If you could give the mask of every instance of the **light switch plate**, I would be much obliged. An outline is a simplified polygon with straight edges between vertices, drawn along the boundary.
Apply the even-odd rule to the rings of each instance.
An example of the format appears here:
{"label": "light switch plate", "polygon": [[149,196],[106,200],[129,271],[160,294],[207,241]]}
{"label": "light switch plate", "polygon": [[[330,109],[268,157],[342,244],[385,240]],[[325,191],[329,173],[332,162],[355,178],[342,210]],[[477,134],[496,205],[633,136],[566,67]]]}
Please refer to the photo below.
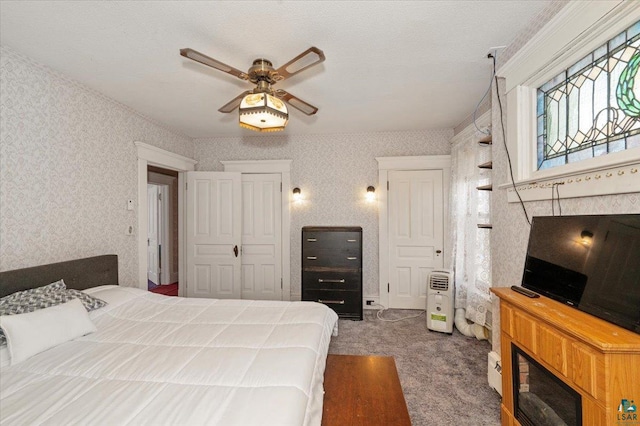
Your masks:
{"label": "light switch plate", "polygon": [[127,210],[131,211],[134,210],[134,201],[130,199],[128,200],[127,201]]}

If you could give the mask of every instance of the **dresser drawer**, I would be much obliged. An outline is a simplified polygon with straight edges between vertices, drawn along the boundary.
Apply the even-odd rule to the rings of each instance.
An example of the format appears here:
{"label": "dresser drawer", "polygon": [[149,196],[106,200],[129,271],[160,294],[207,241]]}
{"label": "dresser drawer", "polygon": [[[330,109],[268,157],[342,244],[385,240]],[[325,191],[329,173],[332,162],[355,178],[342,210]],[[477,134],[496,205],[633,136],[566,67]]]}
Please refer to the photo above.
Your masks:
{"label": "dresser drawer", "polygon": [[334,249],[303,250],[302,263],[303,268],[314,267],[323,267],[340,268],[357,269],[361,268],[362,262],[360,250],[342,250],[338,248]]}
{"label": "dresser drawer", "polygon": [[311,231],[304,231],[302,235],[302,243],[303,251],[319,249],[334,249],[338,248],[343,249],[347,249],[351,248],[357,252],[360,248],[361,240],[362,236],[361,232],[323,231],[325,232]]}
{"label": "dresser drawer", "polygon": [[361,319],[362,303],[359,291],[335,290],[308,290],[304,289],[302,296],[302,300],[307,301],[313,301],[322,303],[333,309],[341,317],[347,316]]}
{"label": "dresser drawer", "polygon": [[304,271],[302,275],[302,285],[304,289],[309,290],[355,290],[359,291],[361,287],[361,274],[356,272],[351,272],[329,271],[324,272]]}

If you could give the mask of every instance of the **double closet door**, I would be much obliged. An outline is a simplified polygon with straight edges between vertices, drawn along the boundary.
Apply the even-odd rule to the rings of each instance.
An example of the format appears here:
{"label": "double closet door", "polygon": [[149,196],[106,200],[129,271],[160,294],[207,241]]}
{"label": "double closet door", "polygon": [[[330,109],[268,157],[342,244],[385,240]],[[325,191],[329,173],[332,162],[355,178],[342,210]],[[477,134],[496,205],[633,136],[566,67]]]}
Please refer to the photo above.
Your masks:
{"label": "double closet door", "polygon": [[282,300],[282,279],[281,174],[243,174],[235,172],[188,172],[186,182],[186,297]]}

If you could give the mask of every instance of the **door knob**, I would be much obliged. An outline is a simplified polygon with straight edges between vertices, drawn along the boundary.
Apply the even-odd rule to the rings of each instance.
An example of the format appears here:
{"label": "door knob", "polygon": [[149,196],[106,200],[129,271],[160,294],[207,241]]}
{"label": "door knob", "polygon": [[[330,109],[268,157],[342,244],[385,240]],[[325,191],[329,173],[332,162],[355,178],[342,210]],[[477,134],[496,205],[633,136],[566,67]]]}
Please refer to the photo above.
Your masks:
{"label": "door knob", "polygon": [[238,257],[238,247],[236,244],[233,249],[233,250],[235,257]]}
{"label": "door knob", "polygon": [[436,250],[436,254],[440,254],[443,252],[440,250]]}

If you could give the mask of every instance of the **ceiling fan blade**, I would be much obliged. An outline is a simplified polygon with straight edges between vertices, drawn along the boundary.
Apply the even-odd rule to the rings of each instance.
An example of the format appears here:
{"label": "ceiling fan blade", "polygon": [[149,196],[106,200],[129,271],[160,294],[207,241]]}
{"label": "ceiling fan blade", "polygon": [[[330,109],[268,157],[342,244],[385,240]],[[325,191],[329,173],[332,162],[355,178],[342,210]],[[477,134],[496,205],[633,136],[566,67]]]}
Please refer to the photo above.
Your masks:
{"label": "ceiling fan blade", "polygon": [[188,48],[183,48],[185,49],[180,49],[180,55],[187,58],[224,72],[235,76],[243,80],[248,80],[249,77],[246,73],[203,54],[192,49]]}
{"label": "ceiling fan blade", "polygon": [[229,113],[238,108],[243,98],[250,93],[252,92],[248,91],[245,91],[220,108],[218,111],[224,113]]}
{"label": "ceiling fan blade", "polygon": [[314,115],[318,110],[318,108],[298,98],[283,90],[277,90],[275,93],[276,96],[286,102],[291,106],[299,110],[307,115]]}
{"label": "ceiling fan blade", "polygon": [[305,51],[277,69],[276,72],[279,76],[281,80],[288,78],[324,61],[325,59],[324,53],[319,49],[315,47],[311,47]]}

